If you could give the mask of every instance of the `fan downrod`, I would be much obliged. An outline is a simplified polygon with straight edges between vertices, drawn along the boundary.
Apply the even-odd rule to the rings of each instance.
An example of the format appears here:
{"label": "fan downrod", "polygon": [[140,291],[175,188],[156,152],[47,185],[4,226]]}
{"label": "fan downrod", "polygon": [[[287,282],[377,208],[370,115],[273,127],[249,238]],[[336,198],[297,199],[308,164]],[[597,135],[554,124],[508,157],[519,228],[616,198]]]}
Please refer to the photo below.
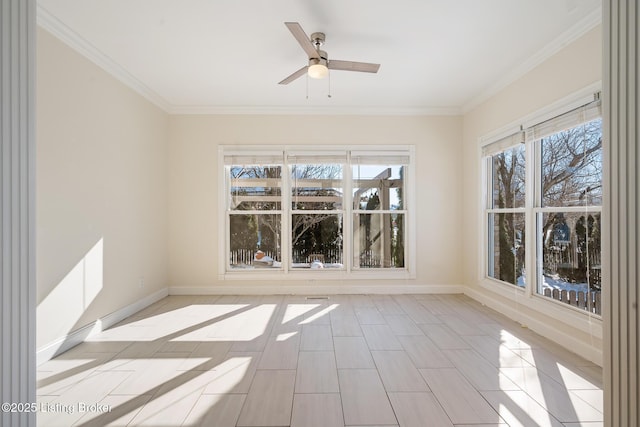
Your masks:
{"label": "fan downrod", "polygon": [[310,38],[312,43],[316,48],[317,49],[324,44],[325,40],[325,34],[321,32],[315,32],[311,34]]}

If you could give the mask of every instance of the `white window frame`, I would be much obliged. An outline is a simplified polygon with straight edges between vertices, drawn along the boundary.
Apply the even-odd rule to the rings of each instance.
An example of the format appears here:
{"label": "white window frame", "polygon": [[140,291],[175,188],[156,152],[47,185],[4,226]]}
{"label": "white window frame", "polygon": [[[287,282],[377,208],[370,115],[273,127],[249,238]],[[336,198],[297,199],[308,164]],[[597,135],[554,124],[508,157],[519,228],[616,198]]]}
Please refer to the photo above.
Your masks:
{"label": "white window frame", "polygon": [[[218,276],[220,280],[311,280],[371,280],[416,279],[416,272],[415,163],[415,146],[407,145],[371,146],[367,145],[345,146],[326,145],[320,148],[296,145],[276,145],[270,146],[256,145],[234,146],[220,145],[218,151],[218,165],[220,185],[218,189],[218,228],[220,238],[218,244]],[[269,153],[282,153],[282,203],[280,211],[264,211],[280,214],[282,219],[281,240],[282,268],[250,270],[232,270],[228,258],[230,240],[228,203],[229,179],[225,156],[258,156],[265,150]],[[404,174],[405,197],[406,209],[390,213],[405,213],[405,268],[357,268],[353,261],[353,218],[352,185],[351,152],[386,158],[395,158],[400,155],[408,159]],[[291,155],[309,158],[315,156],[320,159],[343,154],[346,160],[343,166],[343,209],[331,213],[341,214],[343,218],[343,268],[315,270],[311,269],[291,269],[291,215],[295,212],[291,207],[290,159]],[[369,213],[380,213],[383,211],[372,211]]]}
{"label": "white window frame", "polygon": [[[541,268],[541,247],[538,234],[542,212],[559,210],[585,212],[585,207],[544,208],[540,206],[541,200],[541,190],[538,177],[542,177],[539,150],[540,144],[538,140],[525,140],[525,214],[526,252],[525,259],[526,271],[524,288],[490,277],[488,258],[490,254],[489,245],[488,215],[489,209],[488,200],[492,196],[489,189],[489,178],[492,171],[490,157],[486,156],[487,147],[511,135],[516,134],[552,118],[557,117],[599,99],[600,83],[596,83],[549,106],[482,137],[478,140],[477,151],[481,166],[479,209],[479,234],[478,282],[481,286],[514,302],[516,307],[521,304],[558,319],[593,335],[602,338],[601,316],[542,295],[537,292]],[[588,212],[602,211],[590,207]],[[521,212],[519,208],[510,210]],[[501,212],[511,211],[507,208]],[[586,317],[590,321],[585,323]]]}

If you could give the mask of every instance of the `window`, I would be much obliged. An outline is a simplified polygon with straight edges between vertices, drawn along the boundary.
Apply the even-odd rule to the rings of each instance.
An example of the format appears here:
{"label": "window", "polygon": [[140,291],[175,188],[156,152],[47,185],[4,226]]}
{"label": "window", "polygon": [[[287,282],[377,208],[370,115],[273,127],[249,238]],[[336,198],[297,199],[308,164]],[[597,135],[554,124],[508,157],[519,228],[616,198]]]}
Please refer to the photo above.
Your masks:
{"label": "window", "polygon": [[404,178],[408,157],[385,158],[381,156],[354,155],[352,157],[352,177],[354,248],[353,264],[355,268],[365,269],[378,268],[405,268],[406,214],[406,187]]}
{"label": "window", "polygon": [[518,144],[492,154],[488,158],[490,174],[490,184],[487,216],[489,236],[488,276],[515,285],[523,286],[524,282],[525,264],[525,248],[523,241],[525,234],[525,153],[524,141],[517,135],[507,141],[503,141],[503,145]]}
{"label": "window", "polygon": [[[575,306],[600,315],[600,278],[602,179],[602,127],[598,100],[583,106],[482,147],[487,179],[487,194],[485,212],[487,249],[486,254],[487,277],[521,288],[528,292]],[[536,235],[528,239],[526,231]]]}
{"label": "window", "polygon": [[281,268],[282,200],[282,160],[274,156],[266,157],[261,161],[256,158],[234,156],[228,159],[230,166],[225,169],[228,186],[228,218],[229,266],[233,269],[257,267]]}
{"label": "window", "polygon": [[289,156],[291,185],[291,267],[297,269],[344,268],[343,259],[343,221],[344,217],[343,164],[347,156],[293,156]]}
{"label": "window", "polygon": [[409,184],[413,148],[386,150],[337,150],[331,147],[324,150],[309,151],[295,147],[249,155],[235,147],[229,148],[221,147],[225,176],[224,226],[226,234],[225,251],[227,255],[224,268],[227,273],[262,271],[290,273],[314,271],[363,274],[368,271],[409,272],[408,258],[410,215]]}

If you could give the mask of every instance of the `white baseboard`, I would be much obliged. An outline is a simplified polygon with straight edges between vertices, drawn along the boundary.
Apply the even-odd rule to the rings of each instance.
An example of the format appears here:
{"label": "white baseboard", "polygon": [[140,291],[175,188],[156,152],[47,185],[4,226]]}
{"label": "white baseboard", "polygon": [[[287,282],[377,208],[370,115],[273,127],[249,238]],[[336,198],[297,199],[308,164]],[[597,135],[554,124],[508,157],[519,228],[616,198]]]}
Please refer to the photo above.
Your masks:
{"label": "white baseboard", "polygon": [[133,303],[107,315],[64,336],[59,338],[37,350],[36,357],[36,363],[39,365],[67,351],[77,345],[83,342],[88,338],[105,330],[117,323],[165,297],[169,295],[169,290],[165,287]]}
{"label": "white baseboard", "polygon": [[261,284],[259,285],[239,285],[196,287],[169,287],[169,295],[335,295],[358,294],[457,294],[463,293],[463,286],[459,285],[350,285],[346,284],[336,285],[277,285]]}
{"label": "white baseboard", "polygon": [[602,350],[556,328],[550,323],[529,315],[516,309],[515,306],[505,304],[490,297],[483,293],[469,287],[464,287],[464,294],[481,303],[503,314],[513,320],[523,325],[542,336],[600,366],[603,364],[603,357]]}

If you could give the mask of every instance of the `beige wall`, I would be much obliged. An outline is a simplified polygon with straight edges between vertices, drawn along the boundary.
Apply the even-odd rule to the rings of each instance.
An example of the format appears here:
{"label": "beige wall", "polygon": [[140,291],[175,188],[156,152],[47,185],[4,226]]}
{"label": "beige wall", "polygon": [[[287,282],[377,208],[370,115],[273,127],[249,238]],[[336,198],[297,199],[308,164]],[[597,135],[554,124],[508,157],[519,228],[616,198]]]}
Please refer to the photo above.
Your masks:
{"label": "beige wall", "polygon": [[[601,328],[597,319],[593,322],[596,326],[589,330],[585,316],[552,316],[555,311],[569,311],[536,298],[514,299],[481,286],[479,267],[482,263],[479,243],[482,233],[481,201],[479,143],[480,138],[533,114],[592,85],[598,86],[602,73],[601,44],[601,30],[599,26],[569,45],[518,80],[511,84],[487,101],[464,116],[462,172],[463,176],[463,209],[462,224],[464,239],[463,249],[464,281],[471,289],[471,295],[477,297],[534,328],[543,334],[558,340],[568,337],[565,345],[581,345],[591,352],[591,359],[598,359],[601,355]],[[540,313],[539,308],[551,312],[548,317]],[[532,318],[538,319],[532,324]],[[550,330],[542,330],[546,326]],[[572,323],[579,327],[572,327]],[[529,309],[535,307],[536,311]]]}
{"label": "beige wall", "polygon": [[170,281],[172,287],[209,289],[213,286],[227,286],[248,291],[262,292],[266,289],[287,292],[286,286],[309,286],[308,282],[241,282],[233,280],[219,281],[219,256],[218,242],[222,237],[218,229],[218,192],[223,190],[223,183],[219,181],[218,166],[218,145],[277,145],[281,144],[302,145],[416,145],[417,222],[416,232],[419,257],[416,280],[389,281],[373,280],[337,284],[331,281],[314,280],[313,286],[339,286],[343,289],[355,285],[366,285],[371,289],[383,285],[460,285],[462,280],[460,264],[461,240],[460,224],[461,190],[461,178],[459,164],[461,153],[462,125],[460,117],[372,117],[350,116],[175,116],[171,118],[170,138]]}
{"label": "beige wall", "polygon": [[[39,29],[37,44],[37,348],[42,347],[79,328],[167,286],[167,209],[166,140],[168,116],[150,103],[45,31]],[[140,287],[140,278],[144,278],[144,287]]]}
{"label": "beige wall", "polygon": [[[569,336],[582,349],[597,355],[601,348],[600,337],[581,326],[582,320],[559,322],[548,312],[541,315],[503,294],[481,287],[478,272],[481,229],[478,142],[479,138],[601,80],[600,28],[591,31],[463,117],[437,116],[345,116],[271,115],[255,116],[209,115],[169,116],[41,29],[38,41],[38,149],[37,164],[38,347],[168,286],[176,292],[210,291],[251,292],[304,290],[309,284],[329,290],[349,286],[371,291],[395,286],[430,291],[451,290],[466,284],[469,294],[525,322],[535,318],[538,325],[550,325],[558,331],[537,329],[556,340]],[[218,149],[220,145],[416,145],[416,210],[417,272],[415,280],[313,281],[255,281],[221,280],[219,244],[218,193],[223,190],[218,171]]]}

